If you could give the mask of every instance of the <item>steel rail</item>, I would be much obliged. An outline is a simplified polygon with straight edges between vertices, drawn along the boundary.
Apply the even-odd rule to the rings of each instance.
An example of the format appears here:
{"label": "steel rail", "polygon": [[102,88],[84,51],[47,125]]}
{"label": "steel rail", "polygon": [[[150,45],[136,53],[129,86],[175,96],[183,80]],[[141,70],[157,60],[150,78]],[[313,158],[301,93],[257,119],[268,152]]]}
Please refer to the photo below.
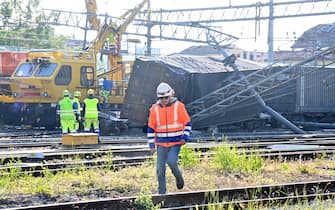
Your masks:
{"label": "steel rail", "polygon": [[[59,149],[39,150],[30,150],[8,151],[0,151],[0,158],[4,164],[14,159],[19,160],[22,162],[26,162],[30,160],[37,159],[47,160],[84,157],[89,158],[99,157],[108,154],[112,154],[115,156],[137,156],[149,154],[149,149],[147,145],[120,145],[122,146],[100,147],[95,146],[87,148],[73,147]],[[262,147],[268,146],[272,144],[225,144],[219,142],[214,143],[189,143],[188,146],[198,151],[206,152],[210,150],[219,146],[226,146],[249,149],[248,148],[254,149],[246,152],[261,152],[259,153],[282,151],[290,151],[294,150],[289,148],[285,149],[262,149]],[[305,146],[305,148],[299,148],[295,150],[301,151],[321,150],[326,148],[311,147]],[[327,149],[330,150],[335,149],[335,148],[328,145]],[[255,148],[260,148],[256,151]],[[279,142],[275,143],[278,144]]]}
{"label": "steel rail", "polygon": [[[33,174],[34,176],[38,176],[43,175],[45,169],[48,169],[50,172],[55,173],[65,170],[76,170],[82,168],[96,168],[108,167],[113,170],[118,170],[125,167],[138,166],[142,164],[147,161],[153,161],[153,157],[148,151],[147,155],[134,157],[111,157],[107,159],[77,160],[70,161],[68,160],[60,162],[44,162],[24,163],[20,163],[8,165],[4,165],[0,166],[0,172],[3,176],[12,172],[14,168],[17,174]],[[265,159],[279,159],[287,161],[292,160],[296,160],[311,159],[321,157],[325,158],[327,156],[335,154],[335,149],[312,150],[313,149],[309,151],[282,151],[278,150],[274,151],[263,150],[243,151],[238,151],[238,153],[247,155],[245,157],[253,156],[257,156],[261,157]],[[214,159],[215,153],[213,152],[202,152],[200,155],[200,160],[205,159]]]}
{"label": "steel rail", "polygon": [[[38,155],[43,155],[43,160],[62,159],[70,157],[97,157],[111,153],[114,155],[123,156],[137,156],[145,154],[148,154],[149,150],[147,144],[129,145],[130,144],[120,145],[103,146],[97,145],[91,145],[80,147],[64,147],[56,149],[49,149],[47,148],[39,150],[20,150],[10,151],[6,150],[2,151],[0,149],[0,159],[4,162],[8,162],[9,160],[16,159],[26,162],[29,159],[41,159]],[[238,148],[253,149],[257,148],[261,149],[272,145],[286,145],[288,149],[282,149],[282,151],[289,150],[291,151],[295,149],[294,146],[298,146],[303,147],[302,149],[298,148],[300,150],[317,150],[324,149],[321,145],[326,145],[328,149],[333,149],[333,144],[332,140],[312,141],[308,141],[305,146],[303,140],[293,140],[295,141],[271,142],[255,142],[251,143],[231,142],[221,142],[201,143],[203,142],[195,143],[189,143],[188,146],[198,151],[204,152],[219,146],[229,146]],[[267,149],[265,148],[264,151],[273,152],[278,150],[272,149]],[[251,152],[264,152],[261,150],[258,151],[254,150]],[[288,148],[292,145],[292,149]]]}
{"label": "steel rail", "polygon": [[[220,189],[199,191],[160,195],[149,195],[152,201],[155,205],[160,204],[162,209],[176,208],[179,207],[201,205],[213,202],[238,202],[236,201],[248,202],[252,200],[259,201],[271,201],[276,199],[282,199],[282,201],[299,198],[299,196],[307,196],[311,199],[320,198],[333,198],[335,191],[335,180],[323,180],[321,181],[316,181],[302,182],[278,185],[266,185],[247,187]],[[47,210],[60,209],[64,210],[67,209],[116,209],[120,210],[133,208],[132,204],[137,197],[133,196],[131,197],[109,198],[104,199],[84,201],[61,203],[14,208],[20,210],[26,210],[31,209],[40,210],[49,209]]]}
{"label": "steel rail", "polygon": [[[316,135],[308,135],[302,136],[298,135],[278,136],[272,136],[272,138],[266,136],[262,137],[258,136],[254,137],[250,137],[247,139],[244,137],[228,137],[227,142],[234,144],[234,143],[247,145],[248,144],[257,146],[261,147],[262,146],[274,144],[297,144],[301,143],[308,144],[331,145],[335,142],[335,136],[332,134],[318,134]],[[62,148],[61,138],[50,138],[46,142],[44,138],[40,141],[36,138],[31,141],[31,139],[22,139],[18,140],[6,139],[6,141],[0,138],[0,148],[8,148],[41,147],[46,147],[50,146],[54,148]],[[101,143],[97,147],[108,145],[126,145],[143,144],[147,144],[147,140],[146,137],[133,137],[135,138],[127,137],[122,138],[118,137],[101,137]],[[199,143],[222,142],[224,138],[220,138],[209,136],[201,136],[199,137],[194,137],[190,139],[190,142]],[[325,140],[322,142],[320,141]]]}
{"label": "steel rail", "polygon": [[228,202],[202,204],[198,205],[192,205],[175,207],[167,208],[161,208],[161,210],[179,210],[202,209],[208,209],[212,208],[219,209],[219,208],[226,209],[232,209],[230,208],[239,209],[243,209],[248,207],[255,208],[268,208],[271,206],[275,206],[281,204],[285,204],[286,207],[291,207],[287,205],[293,205],[298,203],[303,204],[312,200],[319,199],[319,200],[332,199],[335,197],[335,191],[330,193],[322,193],[306,195],[287,196],[271,198],[267,198],[251,200],[239,200]]}

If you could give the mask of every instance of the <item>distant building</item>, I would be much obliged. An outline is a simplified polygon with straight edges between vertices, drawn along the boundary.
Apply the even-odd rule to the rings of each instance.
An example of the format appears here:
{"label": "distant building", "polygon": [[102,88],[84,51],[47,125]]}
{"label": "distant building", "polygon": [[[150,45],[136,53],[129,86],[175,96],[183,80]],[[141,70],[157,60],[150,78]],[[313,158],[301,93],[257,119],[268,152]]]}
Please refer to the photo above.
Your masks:
{"label": "distant building", "polygon": [[[226,51],[234,55],[239,58],[257,62],[262,63],[266,62],[267,57],[267,53],[263,52],[253,51],[247,51],[240,48],[227,48]],[[184,50],[177,54],[199,55],[215,55],[220,54],[219,50],[216,49],[210,46],[204,45],[206,46],[192,46]]]}
{"label": "distant building", "polygon": [[316,50],[327,47],[335,46],[335,23],[330,23],[332,24],[320,24],[313,27],[304,32],[292,46],[292,48],[296,49],[301,48],[299,49],[304,49],[310,51]]}
{"label": "distant building", "polygon": [[13,46],[9,46],[1,45],[0,47],[0,51],[9,51],[22,52],[27,51],[27,49],[20,47]]}
{"label": "distant building", "polygon": [[[70,48],[81,48],[83,47],[84,41],[82,40],[69,39],[67,40],[66,41],[65,45]],[[90,42],[87,42],[86,45],[89,46],[90,44]]]}

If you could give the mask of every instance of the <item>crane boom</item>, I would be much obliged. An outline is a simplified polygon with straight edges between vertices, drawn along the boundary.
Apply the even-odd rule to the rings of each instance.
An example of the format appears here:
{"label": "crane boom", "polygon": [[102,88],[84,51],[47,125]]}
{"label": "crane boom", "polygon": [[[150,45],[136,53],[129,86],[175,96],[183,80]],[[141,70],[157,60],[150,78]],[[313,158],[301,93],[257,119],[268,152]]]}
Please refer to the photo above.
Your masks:
{"label": "crane boom", "polygon": [[119,19],[123,20],[122,24],[120,24],[116,30],[118,34],[125,32],[128,26],[144,6],[145,4],[148,0],[143,0],[143,1],[136,6],[136,7],[131,10],[129,10],[121,16],[120,15]]}
{"label": "crane boom", "polygon": [[[128,25],[132,22],[135,17],[140,11],[148,0],[141,0],[143,1],[134,8],[126,12],[118,18],[119,22],[119,23],[114,22],[111,20],[107,21],[107,19],[105,22],[100,28],[96,37],[93,42],[93,49],[95,53],[99,52],[100,50],[103,46],[106,40],[110,35],[112,32],[114,35],[114,37],[120,37],[123,32],[127,29]],[[93,0],[86,0],[86,2],[90,1],[91,2],[96,2]],[[87,9],[94,10],[92,7],[91,8],[87,8]],[[118,45],[120,45],[120,42],[117,42]],[[120,46],[115,46],[119,49]],[[86,5],[90,6],[89,4]]]}
{"label": "crane boom", "polygon": [[85,0],[86,7],[87,11],[87,16],[88,20],[91,25],[91,28],[98,30],[100,27],[100,21],[97,17],[97,7],[96,0]]}

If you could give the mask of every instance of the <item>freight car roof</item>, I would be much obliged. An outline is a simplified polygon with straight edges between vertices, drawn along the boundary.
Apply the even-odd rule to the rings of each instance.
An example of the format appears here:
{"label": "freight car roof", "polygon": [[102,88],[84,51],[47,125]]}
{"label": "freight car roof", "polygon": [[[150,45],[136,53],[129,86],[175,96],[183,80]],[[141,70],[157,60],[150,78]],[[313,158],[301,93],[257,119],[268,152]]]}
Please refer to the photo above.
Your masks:
{"label": "freight car roof", "polygon": [[[234,70],[223,63],[224,57],[219,55],[207,56],[182,55],[176,54],[168,56],[160,57],[151,57],[139,58],[147,61],[159,62],[172,67],[180,69],[186,71],[190,73],[208,73],[229,72]],[[262,66],[242,59],[237,58],[236,63],[240,70],[253,70],[262,68]]]}

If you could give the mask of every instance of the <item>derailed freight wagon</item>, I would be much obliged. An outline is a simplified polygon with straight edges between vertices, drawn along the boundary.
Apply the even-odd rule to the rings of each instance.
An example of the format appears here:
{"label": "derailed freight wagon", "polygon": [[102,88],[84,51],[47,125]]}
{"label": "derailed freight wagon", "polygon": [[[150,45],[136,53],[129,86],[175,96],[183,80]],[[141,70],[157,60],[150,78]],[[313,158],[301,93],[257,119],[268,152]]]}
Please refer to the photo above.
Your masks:
{"label": "derailed freight wagon", "polygon": [[[136,60],[134,65],[121,115],[122,118],[127,118],[130,127],[141,127],[146,125],[150,106],[157,100],[155,92],[158,84],[163,81],[169,83],[175,90],[177,97],[187,105],[204,96],[239,79],[240,78],[237,73],[217,60],[210,57],[196,56],[171,56],[159,58],[140,58]],[[335,69],[331,68],[313,67],[301,67],[297,78],[291,80],[280,86],[268,90],[261,95],[267,105],[271,107],[292,122],[300,125],[306,128],[312,126],[323,126],[317,123],[332,123],[334,120],[332,114],[335,110]],[[246,129],[250,130],[267,127],[282,127],[282,123],[279,123],[261,108],[254,98],[250,98],[231,107],[226,107],[221,113],[210,116],[204,120],[194,123],[194,129],[200,128],[218,127],[225,130],[234,129]],[[257,66],[238,60],[236,62],[244,75],[250,74],[256,70]],[[290,70],[277,76],[276,81],[285,80],[292,76]],[[274,72],[281,70],[286,67],[271,67],[273,68],[263,70]],[[228,89],[226,91],[236,92],[236,90]],[[191,116],[196,113],[190,113]]]}
{"label": "derailed freight wagon", "polygon": [[[187,104],[231,82],[231,80],[237,77],[236,73],[229,67],[218,61],[212,57],[198,56],[184,56],[174,55],[176,56],[141,58],[136,59],[130,79],[121,114],[121,118],[127,118],[130,127],[141,127],[146,125],[149,110],[152,104],[157,101],[156,94],[156,88],[161,81],[169,83],[175,89],[176,97],[184,103]],[[261,68],[261,66],[245,61],[238,60],[237,63],[245,72],[252,72],[251,69]]]}

